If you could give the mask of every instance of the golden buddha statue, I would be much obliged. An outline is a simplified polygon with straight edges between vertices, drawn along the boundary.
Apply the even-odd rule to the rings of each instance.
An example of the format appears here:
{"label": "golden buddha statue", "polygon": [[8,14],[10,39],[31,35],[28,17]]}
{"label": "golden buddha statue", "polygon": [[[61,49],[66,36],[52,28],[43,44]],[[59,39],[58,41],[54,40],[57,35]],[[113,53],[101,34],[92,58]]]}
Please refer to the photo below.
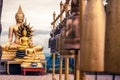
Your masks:
{"label": "golden buddha statue", "polygon": [[26,48],[29,48],[30,46],[30,44],[32,44],[31,38],[32,36],[32,32],[33,32],[31,27],[29,26],[31,25],[26,25],[26,21],[18,27],[17,35],[19,40],[19,44],[17,46],[16,58],[22,58],[26,55],[25,52]]}
{"label": "golden buddha statue", "polygon": [[[23,23],[24,19],[24,14],[20,5],[16,14],[15,13],[16,24],[9,27],[9,33],[7,34],[9,34],[7,43],[1,46],[2,48],[2,55],[1,59],[13,59],[15,56],[17,48],[17,44],[19,44],[19,40],[17,34],[18,27]],[[13,42],[13,37],[14,37],[14,41]],[[15,36],[15,37],[13,36],[14,34]]]}
{"label": "golden buddha statue", "polygon": [[20,44],[18,46],[17,44],[18,50],[24,50],[29,47],[29,42],[30,40],[27,36],[27,32],[25,28],[23,28],[22,35],[22,37],[20,37]]}
{"label": "golden buddha statue", "polygon": [[21,65],[21,67],[43,67],[40,61],[40,57],[38,56],[37,55],[37,54],[34,48],[27,48],[26,51],[26,56],[22,59],[24,59]]}
{"label": "golden buddha statue", "polygon": [[[8,41],[6,45],[6,47],[10,48],[11,49],[16,49],[17,48],[17,44],[19,44],[19,40],[17,34],[18,27],[23,23],[24,19],[24,14],[20,5],[19,8],[15,16],[16,21],[16,25],[10,26],[9,28],[9,32]],[[15,36],[14,43],[13,41],[13,33]]]}
{"label": "golden buddha statue", "polygon": [[[16,13],[15,17],[16,21],[16,25],[10,26],[9,29],[9,33],[8,40],[7,44],[3,45],[2,46],[2,58],[0,59],[8,59],[12,60],[10,59],[14,60],[13,59],[17,61],[22,61],[23,63],[22,62],[21,67],[29,67],[33,65],[32,63],[36,63],[38,65],[35,67],[42,67],[42,64],[40,62],[41,58],[43,60],[45,60],[45,56],[43,52],[43,48],[40,44],[39,46],[37,45],[33,45],[32,40],[32,35],[33,37],[32,32],[33,32],[32,27],[29,26],[31,25],[27,25],[25,20],[25,22],[23,24],[24,19],[24,13],[22,11],[21,6],[20,6],[17,13]],[[15,39],[13,43],[13,34],[15,35]]]}
{"label": "golden buddha statue", "polygon": [[[29,26],[31,25],[27,25],[26,22],[26,20],[23,24],[18,27],[17,35],[18,35],[20,43],[19,41],[19,44],[17,46],[17,51],[15,60],[19,61],[23,61],[21,65],[21,67],[29,67],[33,66],[37,67],[42,67],[42,65],[40,61],[41,57],[40,55],[44,52],[42,52],[43,48],[42,46],[37,46],[33,45],[32,40],[32,31],[33,33],[32,27]],[[36,63],[36,66],[35,65]]]}

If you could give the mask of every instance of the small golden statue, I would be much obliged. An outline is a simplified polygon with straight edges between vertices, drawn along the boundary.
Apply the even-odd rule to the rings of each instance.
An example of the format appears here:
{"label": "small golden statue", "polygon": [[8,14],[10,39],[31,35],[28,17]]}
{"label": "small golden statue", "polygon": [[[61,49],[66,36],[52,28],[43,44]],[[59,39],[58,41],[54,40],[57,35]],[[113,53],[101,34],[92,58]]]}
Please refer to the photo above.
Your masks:
{"label": "small golden statue", "polygon": [[42,65],[40,61],[40,57],[36,55],[38,54],[37,53],[34,48],[30,48],[26,49],[26,56],[22,59],[24,59],[22,63],[21,62],[21,67],[42,67]]}
{"label": "small golden statue", "polygon": [[18,27],[17,35],[19,39],[19,44],[17,45],[17,49],[16,58],[23,58],[26,54],[25,55],[25,50],[30,47],[31,47],[30,44],[32,44],[31,38],[32,36],[32,31],[33,33],[32,27],[29,26],[31,25],[26,25],[26,20],[23,24]]}
{"label": "small golden statue", "polygon": [[[31,67],[33,64],[34,62],[34,67],[36,63],[36,67],[42,67],[41,63],[40,62],[40,58],[41,57],[37,56],[37,52],[42,52],[43,48],[41,45],[41,48],[37,48],[41,50],[40,51],[36,51],[38,50],[34,47],[37,47],[33,45],[32,40],[32,31],[33,33],[32,27],[29,26],[31,25],[26,25],[26,20],[25,23],[24,23],[18,27],[17,35],[18,35],[20,42],[19,46],[18,44],[17,47],[18,50],[17,51],[15,60],[20,61],[22,60],[23,61],[21,65],[21,67]],[[22,51],[24,52],[21,52]]]}
{"label": "small golden statue", "polygon": [[[26,27],[26,22],[24,23],[19,27],[18,28],[17,35],[19,36],[19,40],[20,42],[18,46],[17,44],[18,50],[24,50],[30,46],[31,43],[32,44],[31,38],[32,36],[32,31],[33,33],[32,28],[31,26],[30,28],[28,24]],[[33,45],[31,45],[31,46],[32,46]]]}

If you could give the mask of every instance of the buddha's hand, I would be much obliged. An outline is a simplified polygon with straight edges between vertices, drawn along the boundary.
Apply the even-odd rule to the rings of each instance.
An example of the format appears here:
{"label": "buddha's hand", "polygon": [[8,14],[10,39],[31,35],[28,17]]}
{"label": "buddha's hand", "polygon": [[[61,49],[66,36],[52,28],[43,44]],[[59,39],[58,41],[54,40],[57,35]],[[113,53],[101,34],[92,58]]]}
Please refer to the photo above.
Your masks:
{"label": "buddha's hand", "polygon": [[28,44],[30,46],[28,47],[33,47],[33,43],[32,42]]}

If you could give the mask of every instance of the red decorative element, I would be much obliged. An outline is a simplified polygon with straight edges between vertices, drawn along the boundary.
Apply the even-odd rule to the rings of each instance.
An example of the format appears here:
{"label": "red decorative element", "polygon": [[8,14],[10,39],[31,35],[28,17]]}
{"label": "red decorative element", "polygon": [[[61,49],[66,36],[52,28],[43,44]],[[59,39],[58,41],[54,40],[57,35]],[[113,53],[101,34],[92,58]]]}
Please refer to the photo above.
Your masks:
{"label": "red decorative element", "polygon": [[27,71],[32,72],[39,72],[40,74],[40,71],[43,76],[45,73],[45,72],[44,68],[21,68],[22,74],[25,75],[26,75],[26,73]]}

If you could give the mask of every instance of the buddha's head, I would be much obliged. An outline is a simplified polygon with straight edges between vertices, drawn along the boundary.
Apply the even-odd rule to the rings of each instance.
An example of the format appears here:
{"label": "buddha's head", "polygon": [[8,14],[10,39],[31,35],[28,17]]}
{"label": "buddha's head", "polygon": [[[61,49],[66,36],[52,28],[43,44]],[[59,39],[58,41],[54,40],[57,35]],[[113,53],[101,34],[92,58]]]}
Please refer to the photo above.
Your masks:
{"label": "buddha's head", "polygon": [[24,14],[20,5],[17,12],[15,15],[16,23],[23,23],[24,19]]}

